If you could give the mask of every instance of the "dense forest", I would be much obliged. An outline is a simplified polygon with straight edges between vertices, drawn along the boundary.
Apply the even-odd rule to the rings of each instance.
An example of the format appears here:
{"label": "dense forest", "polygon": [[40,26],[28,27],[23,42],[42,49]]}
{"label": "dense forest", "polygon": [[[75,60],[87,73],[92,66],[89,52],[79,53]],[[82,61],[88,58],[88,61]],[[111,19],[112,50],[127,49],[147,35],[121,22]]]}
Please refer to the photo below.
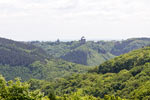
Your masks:
{"label": "dense forest", "polygon": [[[71,76],[64,79],[61,79],[55,83],[54,88],[56,90],[56,94],[61,96],[64,94],[66,94],[70,95],[75,92],[81,92],[81,95],[91,95],[98,98],[103,98],[106,96],[104,95],[118,96],[122,98],[128,99],[139,100],[150,100],[147,98],[150,98],[149,85],[150,73],[149,75],[150,69],[150,47],[144,47],[146,48],[139,49],[131,52],[127,54],[122,55],[104,63],[97,67],[92,70],[89,70],[89,72],[84,74],[76,74]],[[118,66],[113,66],[116,65]]]}
{"label": "dense forest", "polygon": [[29,42],[34,45],[42,48],[50,55],[56,58],[60,58],[65,60],[68,61],[80,64],[93,66],[98,65],[110,59],[125,53],[127,53],[130,51],[141,48],[145,46],[149,46],[150,44],[150,38],[133,38],[129,39],[120,41],[99,41],[95,42],[93,41],[89,41],[82,43],[81,40],[77,41],[65,42],[58,41],[54,42],[41,42],[37,41]]}
{"label": "dense forest", "polygon": [[0,72],[6,79],[7,80],[13,79],[16,77],[21,77],[23,81],[24,80],[27,80],[33,78],[37,79],[52,80],[56,78],[64,77],[70,75],[74,73],[84,73],[88,71],[93,66],[87,66],[69,62],[67,61],[65,61],[59,58],[55,58],[51,56],[50,56],[41,48],[35,46],[31,44],[23,42],[17,42],[15,41],[2,38],[0,38],[0,46],[1,44],[0,51]]}
{"label": "dense forest", "polygon": [[[26,100],[39,100],[43,97],[43,100],[93,100],[149,100],[150,98],[150,90],[149,86],[150,82],[150,73],[149,75],[150,69],[150,47],[144,47],[146,48],[139,49],[131,52],[127,54],[122,55],[104,63],[99,66],[92,69],[87,73],[79,74],[74,74],[70,76],[64,77],[66,78],[61,78],[51,81],[32,79],[26,82],[21,83],[18,78],[13,81],[5,81],[5,80],[1,75],[0,82],[1,89],[0,93],[0,97],[5,100],[12,100],[16,99],[21,100],[21,99]],[[107,66],[105,74],[103,74],[103,68],[101,72],[101,68],[105,67],[107,62],[112,67],[108,68]],[[115,68],[113,68],[114,64],[119,64],[121,65],[116,67],[118,72],[109,72]],[[126,63],[128,67],[122,69],[122,68],[119,67],[126,66]],[[130,65],[127,64],[128,61],[132,61]],[[120,59],[124,59],[125,60],[120,60]],[[7,99],[7,98],[11,98],[12,99]],[[111,61],[114,60],[113,62]]]}
{"label": "dense forest", "polygon": [[[112,41],[104,42],[106,41],[92,42],[87,42],[84,44],[79,44],[80,41],[66,42],[18,42],[11,40],[0,38],[0,57],[1,55],[0,62],[0,80],[0,100],[150,100],[150,50],[150,39],[146,38],[130,39],[118,42],[119,41]],[[72,56],[68,59],[74,58],[79,60],[83,57],[91,56],[91,63],[89,64],[85,63],[84,58],[81,64],[69,62],[65,59],[65,55]],[[99,59],[100,65],[94,66],[85,66],[88,65],[93,65],[92,63],[97,63],[95,62],[97,53],[103,57],[107,55],[108,59],[104,62]],[[90,53],[94,52],[96,54],[90,54]],[[91,55],[86,55],[88,53]]]}
{"label": "dense forest", "polygon": [[46,55],[49,55],[42,49],[33,45],[25,43],[15,41],[7,39],[1,38],[0,39],[0,63],[3,65],[8,64],[12,66],[18,66],[22,65],[23,66],[27,66],[34,62],[34,61],[38,61],[36,60],[44,62],[44,59],[48,59],[50,57]]}

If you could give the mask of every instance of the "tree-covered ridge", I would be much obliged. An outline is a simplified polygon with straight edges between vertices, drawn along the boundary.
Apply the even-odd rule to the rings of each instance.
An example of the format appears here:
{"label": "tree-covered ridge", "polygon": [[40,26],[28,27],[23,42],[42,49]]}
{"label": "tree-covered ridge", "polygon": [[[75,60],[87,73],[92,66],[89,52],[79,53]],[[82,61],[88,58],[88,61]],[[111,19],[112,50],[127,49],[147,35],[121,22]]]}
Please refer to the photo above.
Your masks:
{"label": "tree-covered ridge", "polygon": [[114,59],[107,61],[99,66],[98,73],[108,73],[108,72],[112,73],[116,73],[124,69],[130,70],[131,69],[136,66],[142,65],[148,62],[150,62],[150,47],[146,47],[144,48],[143,48],[129,52],[129,53],[122,55],[118,57],[115,57]]}
{"label": "tree-covered ridge", "polygon": [[125,40],[118,42],[117,41],[111,51],[112,54],[118,56],[122,54],[127,53],[133,50],[141,48],[145,46],[149,46],[150,44],[150,38],[133,38]]}
{"label": "tree-covered ridge", "polygon": [[48,80],[52,80],[57,78],[64,77],[70,75],[74,73],[84,73],[88,71],[91,66],[87,66],[73,63],[65,61],[60,59],[56,59],[50,56],[41,48],[35,46],[31,44],[23,42],[19,42],[7,39],[1,38],[0,39],[0,73],[8,80],[14,79],[16,77],[21,77],[23,81],[31,78]]}
{"label": "tree-covered ridge", "polygon": [[[109,42],[100,41],[98,42],[89,41],[83,44],[79,41],[63,42],[41,42],[35,41],[37,42],[32,42],[30,43],[40,47],[44,49],[51,55],[55,57],[64,59],[64,60],[80,64],[89,65],[98,65],[103,62],[109,59],[114,57],[114,55],[110,54],[110,46],[111,48],[114,44],[114,42],[113,41]],[[106,46],[103,46],[104,45]]]}
{"label": "tree-covered ridge", "polygon": [[35,61],[39,60],[40,61],[45,62],[43,61],[49,57],[47,53],[42,49],[33,45],[27,43],[19,42],[7,39],[1,38],[0,39],[0,64],[4,65],[19,66],[27,66],[34,62]]}
{"label": "tree-covered ridge", "polygon": [[[84,96],[88,95],[94,97],[103,99],[106,98],[106,95],[110,95],[115,96],[114,98],[118,96],[125,99],[134,100],[149,100],[150,98],[150,90],[149,86],[150,82],[150,62],[149,57],[150,59],[149,51],[150,53],[150,47],[144,47],[146,48],[139,49],[121,56],[114,58],[114,63],[121,62],[119,61],[124,62],[119,65],[116,67],[120,67],[119,71],[116,73],[114,72],[112,73],[108,71],[108,73],[102,74],[103,73],[98,74],[98,73],[94,73],[94,71],[89,71],[89,73],[81,74],[75,74],[69,77],[60,79],[55,81],[56,82],[51,82],[54,84],[53,86],[56,93],[56,95],[62,96],[65,94],[70,95],[79,91],[81,91],[81,95]],[[129,58],[132,63],[128,65],[126,65]],[[123,57],[127,59],[121,60],[117,58],[123,58]],[[110,64],[111,60],[104,63],[105,64],[109,62]],[[99,67],[95,68],[95,72],[97,68],[99,72]],[[136,59],[132,59],[135,58],[135,55],[137,56]],[[142,56],[144,55],[148,55],[146,57]],[[110,96],[108,100],[110,100],[111,97]],[[119,99],[111,99],[113,100],[117,100]],[[122,66],[123,66],[126,68],[122,68]],[[134,65],[131,64],[134,62]],[[125,66],[129,66],[127,68]],[[100,65],[101,66],[104,64]]]}
{"label": "tree-covered ridge", "polygon": [[89,65],[98,65],[110,59],[125,53],[127,53],[130,51],[150,45],[150,39],[148,38],[132,38],[134,39],[130,39],[119,41],[98,41],[96,42],[92,41],[88,41],[84,43],[80,43],[80,41],[62,42],[58,41],[54,42],[44,42],[34,41],[30,43],[33,44],[37,46],[41,47],[51,55],[55,57],[64,59],[65,60],[80,64]]}
{"label": "tree-covered ridge", "polygon": [[[44,86],[39,88],[40,89],[34,88],[33,87],[33,82],[38,82],[34,84],[36,85],[39,84],[38,88],[40,85],[38,79],[37,81],[35,80],[31,80],[31,81],[27,83],[28,82],[21,82],[19,78],[17,78],[13,81],[14,80],[6,81],[4,77],[0,76],[0,100],[124,100],[126,99],[122,99],[119,97],[111,96],[107,96],[107,95],[102,99],[87,95],[82,95],[82,91],[79,91],[69,95],[57,96],[56,96],[50,86],[47,86],[52,84],[47,83],[46,82]],[[41,84],[43,82],[41,81],[40,81]],[[45,91],[41,90],[44,89]]]}
{"label": "tree-covered ridge", "polygon": [[[61,59],[48,59],[42,58],[44,62],[36,59],[35,61],[31,63],[27,66],[22,65],[18,66],[13,66],[6,64],[1,63],[0,68],[0,73],[6,77],[6,80],[0,75],[0,99],[3,100],[149,100],[150,98],[150,68],[150,46],[144,47],[140,49],[132,51],[126,54],[120,55],[120,56],[105,62],[102,64],[94,68],[91,67],[65,61]],[[76,48],[75,48],[69,52],[80,51],[89,52],[96,52],[95,54],[97,55],[97,52],[109,53],[111,52],[110,46],[114,47],[115,40],[113,43],[111,42],[104,48],[99,50],[98,44],[94,44],[94,42],[90,42],[83,44]],[[20,80],[12,81],[6,81],[7,80],[11,80],[16,77],[21,77],[25,83],[20,82]],[[29,52],[30,49],[27,47],[21,47],[22,52]],[[13,48],[12,44],[7,41],[9,45],[6,46]],[[18,46],[17,42],[14,47],[18,50],[19,46]],[[106,44],[102,40],[99,44]],[[145,41],[145,39],[137,40],[138,41]],[[9,51],[9,48],[5,48],[4,50]],[[135,40],[131,38],[130,42]],[[27,46],[29,44],[23,43]],[[5,42],[0,42],[3,43]],[[148,41],[147,44],[148,46]],[[77,46],[78,42],[76,45]]]}
{"label": "tree-covered ridge", "polygon": [[28,83],[24,83],[20,82],[20,79],[18,78],[15,79],[15,81],[9,80],[11,81],[6,81],[4,77],[0,76],[0,100],[49,100],[48,97],[44,97],[44,95],[38,90],[30,91],[29,89],[30,85]]}
{"label": "tree-covered ridge", "polygon": [[101,63],[109,59],[115,57],[104,49],[102,47],[101,49],[95,48],[93,48],[98,46],[95,45],[94,47],[92,43],[88,44],[87,44],[81,45],[81,46],[77,48],[62,56],[60,57],[63,59],[67,61],[73,62],[75,63],[79,63],[85,65],[96,65]]}
{"label": "tree-covered ridge", "polygon": [[32,78],[39,79],[48,80],[52,80],[63,77],[69,76],[73,74],[74,73],[84,73],[88,72],[89,69],[93,67],[89,66],[87,66],[73,63],[69,62],[59,59],[49,59],[51,60],[46,60],[45,63],[39,62],[41,61],[36,61],[31,64],[28,66],[13,66],[13,67],[9,65],[0,65],[0,73],[8,80],[14,79],[16,77],[21,77],[23,81],[24,80],[28,80]]}
{"label": "tree-covered ridge", "polygon": [[132,68],[131,70],[123,70],[118,73],[111,73],[101,74],[93,73],[79,74],[75,74],[67,78],[57,79],[56,81],[50,82],[42,82],[39,80],[30,80],[29,83],[31,84],[31,88],[34,89],[40,89],[45,93],[47,93],[47,91],[50,91],[54,90],[54,94],[63,99],[64,98],[69,98],[66,100],[76,100],[72,98],[78,98],[77,100],[148,100],[150,99],[150,90],[149,86],[150,82],[150,73],[149,75],[150,69],[150,63],[146,63],[146,64]]}

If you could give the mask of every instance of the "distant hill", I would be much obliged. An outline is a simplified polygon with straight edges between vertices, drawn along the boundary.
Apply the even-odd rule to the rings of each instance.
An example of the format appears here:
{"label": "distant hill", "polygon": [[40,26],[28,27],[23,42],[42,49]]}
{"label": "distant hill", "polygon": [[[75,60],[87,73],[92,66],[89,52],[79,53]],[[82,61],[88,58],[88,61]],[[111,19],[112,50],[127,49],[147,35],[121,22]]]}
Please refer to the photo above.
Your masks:
{"label": "distant hill", "polygon": [[62,42],[58,41],[54,42],[44,42],[34,41],[30,43],[37,46],[38,46],[44,49],[49,54],[56,58],[61,58],[67,61],[68,61],[80,64],[93,66],[98,65],[110,59],[125,53],[127,53],[130,51],[150,45],[150,38],[131,38],[133,39],[129,39],[120,41],[100,41],[96,42],[92,41],[88,41],[84,43],[79,42],[81,41]]}
{"label": "distant hill", "polygon": [[64,77],[69,76],[75,73],[84,73],[88,72],[89,69],[93,67],[77,64],[69,62],[59,59],[49,59],[51,60],[47,60],[45,61],[47,62],[43,63],[39,61],[37,61],[33,62],[30,66],[13,66],[13,67],[9,65],[0,65],[0,74],[2,74],[7,80],[11,80],[15,78],[16,77],[20,77],[24,82],[24,80],[28,80],[32,78],[37,79],[43,80],[47,80],[51,81],[55,79]]}
{"label": "distant hill", "polygon": [[136,66],[144,65],[145,63],[150,62],[150,47],[144,47],[146,48],[137,49],[139,50],[134,50],[126,54],[124,54],[118,57],[115,57],[115,58],[104,63],[99,66],[98,73],[117,73],[124,69],[130,70],[131,69]]}
{"label": "distant hill", "polygon": [[29,43],[23,42],[19,42],[7,39],[1,38],[0,39],[0,74],[1,74],[8,80],[13,79],[16,77],[21,77],[23,81],[24,80],[27,80],[31,78],[40,79],[51,80],[62,77],[68,76],[73,74],[74,73],[84,73],[88,71],[91,67],[89,66],[82,65],[69,62],[65,61],[61,59],[56,59],[51,56],[41,48],[36,46]]}
{"label": "distant hill", "polygon": [[[83,98],[89,100],[98,100],[102,99],[107,100],[150,100],[150,53],[149,38],[142,38],[130,39],[122,41],[109,41],[107,42],[103,41],[95,42],[89,41],[80,43],[80,41],[64,42],[36,42],[28,43],[18,42],[1,38],[1,45],[0,49],[1,53],[0,66],[0,73],[8,80],[13,79],[16,77],[21,77],[23,81],[29,80],[28,81],[31,86],[30,89],[39,89],[47,95],[51,97],[55,95],[58,97],[71,100]],[[101,64],[95,67],[78,64],[75,64],[79,62],[83,64],[90,65],[98,64],[99,62],[103,64]],[[71,62],[66,61],[62,59],[70,60]],[[103,63],[103,59],[108,60]],[[34,45],[38,45],[41,47],[32,46]],[[43,49],[47,50],[47,54]],[[19,84],[18,81],[14,84]],[[48,52],[51,56],[47,55]],[[41,80],[35,80],[39,78]],[[133,50],[137,48],[140,49]],[[76,63],[71,63],[75,61]],[[2,81],[4,79],[1,77]],[[11,83],[12,81],[8,82]]]}
{"label": "distant hill", "polygon": [[114,57],[115,56],[111,54],[104,49],[102,47],[100,51],[100,48],[96,50],[96,48],[94,49],[89,47],[90,45],[91,44],[86,44],[81,46],[77,48],[76,48],[73,50],[60,57],[61,58],[67,61],[68,61],[81,64],[86,65],[93,65],[93,66],[101,63],[109,59]]}
{"label": "distant hill", "polygon": [[47,53],[42,49],[31,44],[20,42],[15,41],[3,38],[0,38],[0,64],[4,65],[17,66],[27,66],[33,63],[33,62],[38,60],[39,61],[43,61],[44,63],[44,59],[47,59],[49,57]]}
{"label": "distant hill", "polygon": [[115,44],[111,51],[111,54],[118,56],[122,54],[127,53],[130,51],[141,48],[145,46],[149,46],[150,44],[150,38],[133,38],[125,40],[119,42],[115,42]]}

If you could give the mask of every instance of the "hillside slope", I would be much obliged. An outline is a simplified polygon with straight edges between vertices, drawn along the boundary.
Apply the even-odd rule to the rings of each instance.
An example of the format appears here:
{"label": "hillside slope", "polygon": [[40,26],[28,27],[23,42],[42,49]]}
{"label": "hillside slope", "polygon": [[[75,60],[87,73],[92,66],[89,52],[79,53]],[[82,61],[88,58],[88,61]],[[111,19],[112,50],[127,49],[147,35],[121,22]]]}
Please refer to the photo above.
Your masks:
{"label": "hillside slope", "polygon": [[[146,48],[139,49],[126,54],[120,56],[113,59],[113,63],[112,60],[106,62],[93,70],[89,71],[89,73],[83,74],[75,74],[72,76],[62,79],[56,81],[53,86],[56,91],[57,95],[61,96],[65,94],[69,96],[69,95],[80,93],[79,97],[80,96],[84,96],[88,95],[93,96],[99,98],[104,98],[105,95],[111,95],[118,96],[125,99],[132,100],[149,100],[150,98],[150,90],[149,85],[150,81],[150,47],[144,47]],[[109,70],[104,74],[100,73],[101,71],[102,65],[105,69],[105,66],[104,66],[107,62],[110,66]],[[114,69],[114,72],[110,74],[110,70],[112,70],[113,72],[113,68],[111,66],[111,65],[115,65],[115,63],[117,68],[121,68],[116,72]],[[116,99],[107,99],[110,100],[118,100]],[[94,71],[96,72],[98,73],[94,73]]]}
{"label": "hillside slope", "polygon": [[150,38],[133,38],[125,40],[118,42],[117,41],[111,51],[112,54],[118,56],[122,54],[127,53],[133,50],[141,48],[145,46],[149,46],[150,44]]}
{"label": "hillside slope", "polygon": [[[40,89],[44,92],[48,94],[49,91],[55,90],[55,94],[61,98],[65,98],[61,100],[68,98],[74,98],[78,99],[83,98],[83,100],[86,98],[90,100],[98,100],[102,99],[107,100],[123,100],[119,98],[120,96],[124,100],[149,100],[150,98],[150,47],[148,46],[137,50],[132,51],[128,53],[121,55],[103,63],[97,67],[90,69],[91,67],[65,61],[61,59],[46,59],[47,55],[43,56],[41,60],[36,58],[36,60],[30,63],[26,66],[23,64],[18,64],[14,65],[10,63],[1,63],[0,68],[0,73],[8,80],[13,79],[16,77],[21,77],[24,81],[32,78],[39,79],[41,80],[31,80],[27,82],[31,85],[30,89]],[[1,42],[3,48],[0,49],[9,52],[17,50],[19,54],[26,53],[30,54],[30,48],[26,47],[19,46],[20,42],[12,41],[17,44],[10,44],[8,40],[4,39],[7,45],[3,45],[5,42]],[[93,52],[97,55],[94,50],[99,50],[95,48],[95,43],[93,47],[92,41],[87,49],[87,44],[83,44],[73,50],[77,51],[81,50],[85,52]],[[111,52],[111,49],[106,47],[98,51],[107,54],[103,50]],[[31,55],[26,55],[28,58]],[[10,57],[8,54],[6,57]],[[42,62],[44,57],[44,63]],[[28,45],[29,44],[25,44],[25,46]],[[40,53],[43,55],[45,53]],[[20,59],[16,60],[17,61]]]}
{"label": "hillside slope", "polygon": [[30,43],[33,44],[42,48],[49,54],[57,58],[61,58],[67,61],[69,61],[80,64],[89,65],[94,65],[92,66],[98,65],[110,59],[125,53],[127,53],[133,50],[146,46],[150,45],[150,38],[131,38],[133,39],[129,39],[120,41],[100,41],[96,42],[92,41],[88,41],[83,44],[80,43],[80,41],[62,42],[40,42],[36,41]]}
{"label": "hillside slope", "polygon": [[108,60],[109,59],[115,57],[109,53],[104,50],[103,49],[103,53],[99,52],[98,51],[91,48],[85,44],[86,45],[83,45],[75,49],[70,52],[69,52],[63,56],[61,56],[61,58],[67,61],[68,61],[81,64],[85,65],[89,65],[93,66],[92,65],[94,66]]}
{"label": "hillside slope", "polygon": [[142,48],[137,50],[132,51],[128,53],[115,58],[104,63],[99,66],[98,74],[99,73],[108,73],[108,72],[112,73],[116,73],[124,69],[130,70],[131,69],[136,66],[144,65],[146,62],[150,62],[150,47],[144,47],[146,48]]}
{"label": "hillside slope", "polygon": [[27,67],[28,66],[13,66],[13,67],[9,65],[0,65],[0,74],[2,74],[7,80],[11,80],[15,78],[16,77],[20,77],[23,81],[31,79],[31,78],[43,80],[47,80],[51,81],[55,79],[64,77],[69,76],[75,73],[84,73],[88,72],[89,69],[93,67],[87,66],[82,65],[69,62],[59,59],[49,59],[51,60],[46,60],[45,63],[39,62],[41,61],[36,61],[32,63],[32,64]]}
{"label": "hillside slope", "polygon": [[16,77],[21,77],[23,81],[24,80],[27,80],[31,78],[40,79],[51,80],[62,77],[68,76],[73,74],[74,73],[83,73],[87,72],[89,68],[91,68],[90,66],[86,66],[69,62],[60,59],[56,59],[50,56],[42,49],[31,44],[22,42],[19,42],[7,39],[1,38],[0,39],[0,73],[8,80],[14,79]]}
{"label": "hillside slope", "polygon": [[7,39],[1,38],[0,39],[0,64],[4,65],[19,66],[27,66],[31,64],[35,61],[40,60],[38,61],[43,61],[49,57],[47,53],[42,49],[33,45],[21,42],[19,42]]}

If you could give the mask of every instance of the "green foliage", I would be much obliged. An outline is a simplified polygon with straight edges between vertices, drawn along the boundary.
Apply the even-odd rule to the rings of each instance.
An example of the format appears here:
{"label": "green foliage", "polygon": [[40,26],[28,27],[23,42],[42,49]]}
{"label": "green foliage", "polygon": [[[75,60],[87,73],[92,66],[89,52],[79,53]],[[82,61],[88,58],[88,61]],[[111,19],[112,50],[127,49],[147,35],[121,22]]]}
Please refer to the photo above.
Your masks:
{"label": "green foliage", "polygon": [[[135,67],[128,71],[129,70],[123,70],[118,73],[97,74],[95,73],[77,74],[74,75],[67,78],[58,80],[56,82],[55,81],[53,86],[56,93],[56,95],[63,96],[64,94],[71,95],[72,93],[76,93],[79,89],[82,89],[82,95],[90,95],[96,97],[104,98],[105,95],[113,95],[117,97],[114,99],[109,99],[112,100],[119,100],[118,96],[122,98],[131,99],[136,100],[134,99],[141,100],[146,100],[143,98],[149,98],[150,88],[149,89],[150,71],[150,64],[146,63],[146,64],[139,66]],[[135,73],[137,74],[133,74],[133,72]]]}
{"label": "green foliage", "polygon": [[[16,78],[15,81],[10,80],[10,81],[7,82],[4,78],[5,77],[0,76],[0,99],[3,100],[50,100],[48,99],[53,100],[100,100],[100,98],[93,97],[92,95],[87,95],[80,89],[76,91],[78,92],[73,92],[70,94],[66,94],[60,97],[59,95],[59,97],[54,94],[52,94],[51,90],[52,89],[47,86],[51,85],[53,84],[49,84],[49,82],[37,80],[31,80],[27,83],[22,83],[19,78]],[[104,100],[125,100],[118,97],[110,96],[109,96],[105,96]],[[44,92],[45,93],[49,93],[47,94],[44,95],[48,95],[47,96],[47,97],[42,94],[38,89],[37,91],[37,88]],[[47,91],[48,87],[50,90],[51,91]],[[31,88],[29,84],[29,82],[31,84]],[[38,83],[38,87],[37,85]]]}
{"label": "green foliage", "polygon": [[68,95],[66,94],[61,97],[58,98],[61,100],[100,100],[100,98],[96,98],[92,96],[88,95],[84,95],[82,92],[82,90],[78,90],[78,91]]}
{"label": "green foliage", "polygon": [[22,83],[21,84],[20,79],[16,78],[15,81],[5,81],[4,77],[0,76],[0,99],[3,100],[42,100],[43,96],[42,92],[41,94],[40,91],[36,90],[37,91],[29,91],[29,84],[25,83]]}
{"label": "green foliage", "polygon": [[44,94],[46,96],[49,98],[51,99],[49,100],[56,100],[56,96],[54,90],[55,89],[51,86],[54,85],[48,82],[43,80],[32,79],[27,82],[30,84],[30,90],[35,90],[40,89]]}
{"label": "green foliage", "polygon": [[69,62],[59,59],[52,59],[48,61],[47,60],[46,64],[41,64],[40,62],[36,62],[31,65],[32,73],[35,76],[32,78],[40,79],[51,80],[63,77],[69,76],[73,74],[74,73],[84,73],[88,71],[90,69],[88,68],[92,68],[90,66],[86,66],[82,65]]}
{"label": "green foliage", "polygon": [[[115,41],[107,42],[102,41],[96,42],[91,41],[81,45],[78,41],[68,42],[37,42],[33,44],[39,45],[48,50],[48,53],[59,58],[57,59],[47,59],[47,55],[45,55],[37,48],[30,45],[9,40],[0,39],[0,52],[4,54],[0,60],[2,62],[0,66],[0,71],[6,78],[6,80],[0,75],[0,100],[63,100],[128,100],[149,100],[150,98],[150,51],[150,47],[141,48],[115,58],[105,62],[99,66],[92,69],[92,67],[73,63],[69,62],[59,59],[64,57],[72,62],[79,61],[78,63],[89,65],[97,64],[102,62],[114,56],[121,54],[148,44],[149,39],[142,38],[140,39],[130,39],[126,41],[119,42]],[[24,79],[22,81],[29,80],[26,82],[21,82],[18,78],[14,81],[6,81],[12,79],[18,76]],[[9,62],[12,56],[8,56],[7,53],[9,54],[12,50],[12,55],[17,54],[11,62]],[[23,59],[17,59],[23,54]],[[30,57],[35,59],[31,61]],[[36,79],[30,79],[34,77]],[[29,60],[29,62],[26,61]]]}
{"label": "green foliage", "polygon": [[[149,58],[150,47],[147,47],[140,49],[118,57],[113,59],[114,61],[113,65],[114,64],[120,62],[121,62],[120,66],[116,66],[119,67],[126,66],[130,68],[119,69],[118,73],[112,73],[98,74],[93,72],[97,72],[97,68],[96,68],[88,73],[82,74],[76,74],[72,75],[72,76],[57,80],[52,82],[55,91],[57,96],[63,96],[64,94],[71,95],[81,89],[82,91],[82,95],[84,96],[88,95],[89,96],[93,96],[97,98],[103,98],[107,100],[125,100],[120,98],[125,98],[131,100],[148,100],[150,97],[149,98],[150,92],[149,84],[150,82],[150,63]],[[112,60],[110,60],[101,65],[103,65],[107,63],[110,68],[113,68],[109,65],[111,65]],[[130,60],[134,65],[127,64],[128,59],[130,59]],[[104,96],[106,95],[115,95],[113,96]],[[134,60],[135,56],[137,56],[136,59],[135,58]],[[120,59],[124,59],[125,60],[120,60]]]}
{"label": "green foliage", "polygon": [[135,66],[137,66],[145,64],[146,62],[150,62],[150,47],[146,47],[144,48],[132,51],[131,52],[120,56],[106,62],[100,65],[99,68],[98,73],[107,73],[109,72],[116,73],[124,69],[130,70],[131,69]]}
{"label": "green foliage", "polygon": [[148,38],[132,38],[134,39],[129,39],[121,41],[100,41],[96,42],[92,41],[88,41],[84,44],[82,44],[78,41],[64,42],[41,42],[35,41],[37,42],[31,42],[31,44],[33,44],[42,48],[49,54],[57,58],[61,58],[68,61],[80,64],[89,65],[98,65],[110,59],[120,55],[136,49],[141,48],[144,46],[146,46],[150,45],[150,39]]}
{"label": "green foliage", "polygon": [[[69,62],[59,59],[55,59],[51,57],[51,60],[50,57],[45,51],[40,48],[35,46],[30,43],[16,42],[16,41],[0,38],[0,73],[8,80],[14,79],[16,77],[21,77],[23,81],[33,78],[38,79],[52,80],[58,78],[68,76],[73,74],[74,73],[84,73],[88,71],[91,67],[77,64]],[[74,45],[76,45],[75,43]]]}
{"label": "green foliage", "polygon": [[118,56],[122,54],[127,53],[130,51],[141,48],[145,46],[146,46],[150,45],[150,41],[149,43],[150,39],[150,38],[130,38],[132,39],[128,39],[120,42],[116,42],[114,46],[111,51],[112,54]]}
{"label": "green foliage", "polygon": [[127,100],[125,99],[121,99],[121,98],[117,96],[118,97],[112,96],[105,95],[104,100]]}
{"label": "green foliage", "polygon": [[101,53],[100,54],[99,49],[93,50],[95,49],[91,47],[90,49],[90,45],[93,45],[91,44],[85,44],[75,49],[68,53],[63,56],[61,56],[61,58],[67,61],[68,61],[81,64],[86,65],[97,65],[109,59],[115,57],[109,53],[108,53],[104,50],[102,50],[106,52],[105,53]]}
{"label": "green foliage", "polygon": [[78,41],[73,41],[69,42],[58,42],[60,43],[54,42],[33,42],[31,43],[42,48],[46,51],[51,55],[57,58],[61,58],[67,61],[68,61],[80,64],[89,65],[98,65],[103,62],[109,59],[114,57],[114,55],[110,54],[110,49],[113,45],[114,43],[113,41],[109,42],[105,42],[101,41],[97,42],[89,41],[84,44],[82,44]]}
{"label": "green foliage", "polygon": [[23,81],[28,80],[32,78],[39,79],[49,80],[53,80],[59,78],[69,76],[73,74],[74,73],[85,73],[91,68],[92,68],[91,66],[87,66],[73,63],[69,62],[59,59],[53,59],[45,61],[45,63],[39,62],[41,61],[36,61],[30,65],[26,67],[22,66],[13,66],[13,67],[9,65],[0,65],[0,73],[7,79],[5,80],[10,80],[15,78],[16,77],[21,77],[21,78]]}
{"label": "green foliage", "polygon": [[34,62],[35,61],[39,60],[40,61],[45,62],[43,61],[47,58],[49,58],[49,57],[45,51],[40,48],[33,45],[27,43],[17,42],[15,41],[2,38],[0,38],[0,64],[4,65],[19,66],[27,66]]}

